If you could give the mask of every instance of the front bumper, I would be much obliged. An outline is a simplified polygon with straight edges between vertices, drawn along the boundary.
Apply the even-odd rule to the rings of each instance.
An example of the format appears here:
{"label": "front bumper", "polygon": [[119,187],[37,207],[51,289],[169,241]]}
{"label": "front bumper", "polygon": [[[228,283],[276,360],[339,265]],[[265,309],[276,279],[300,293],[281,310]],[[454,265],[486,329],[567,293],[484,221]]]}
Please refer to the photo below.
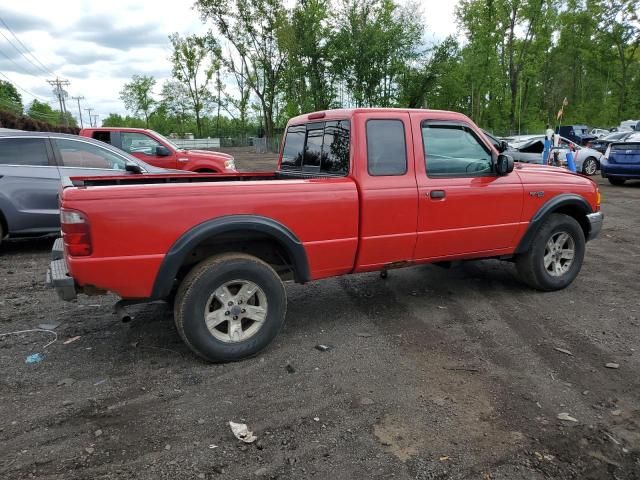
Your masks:
{"label": "front bumper", "polygon": [[599,234],[602,228],[604,216],[600,211],[595,213],[589,214],[587,216],[588,222],[589,220],[590,228],[589,233],[586,240],[589,241],[595,239]]}
{"label": "front bumper", "polygon": [[51,254],[51,262],[46,274],[46,285],[55,289],[58,295],[62,300],[69,301],[73,300],[77,298],[77,291],[74,280],[69,274],[68,268],[64,256],[62,237],[55,241]]}

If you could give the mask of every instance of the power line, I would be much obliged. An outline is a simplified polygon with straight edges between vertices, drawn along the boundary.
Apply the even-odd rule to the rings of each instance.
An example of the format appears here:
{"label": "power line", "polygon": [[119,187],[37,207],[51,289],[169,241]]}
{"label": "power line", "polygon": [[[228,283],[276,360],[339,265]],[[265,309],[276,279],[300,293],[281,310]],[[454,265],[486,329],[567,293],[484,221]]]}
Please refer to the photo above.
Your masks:
{"label": "power line", "polygon": [[19,64],[5,53],[6,52],[0,51],[0,55],[1,54],[8,60],[14,64],[18,69],[22,70],[28,75],[33,75],[31,72],[27,71],[28,70]]}
{"label": "power line", "polygon": [[16,41],[21,45],[25,52],[33,58],[38,65],[34,63],[22,54],[8,38],[3,34],[2,34],[13,47],[30,63],[40,69],[46,74],[56,75],[47,67],[28,49],[7,24],[0,16],[0,22],[11,34]]}
{"label": "power line", "polygon": [[[4,33],[1,29],[0,31],[0,35],[2,35],[11,46],[30,64],[38,69],[42,70],[41,68],[37,66],[34,62],[24,55],[24,53],[15,46],[11,41]],[[34,73],[37,75],[41,74],[38,72],[39,73]],[[46,70],[45,73],[46,75]]]}
{"label": "power line", "polygon": [[0,75],[3,77],[10,83],[30,96],[43,102],[49,104],[50,102],[46,100],[45,100],[38,96],[26,90],[16,83],[14,82],[2,72],[0,72]]}
{"label": "power line", "polygon": [[68,127],[68,118],[66,115],[66,108],[65,99],[68,95],[66,91],[63,87],[69,86],[70,82],[67,80],[63,80],[57,77],[56,76],[55,80],[47,80],[47,83],[54,87],[54,93],[58,98],[60,106],[60,113],[61,121]]}

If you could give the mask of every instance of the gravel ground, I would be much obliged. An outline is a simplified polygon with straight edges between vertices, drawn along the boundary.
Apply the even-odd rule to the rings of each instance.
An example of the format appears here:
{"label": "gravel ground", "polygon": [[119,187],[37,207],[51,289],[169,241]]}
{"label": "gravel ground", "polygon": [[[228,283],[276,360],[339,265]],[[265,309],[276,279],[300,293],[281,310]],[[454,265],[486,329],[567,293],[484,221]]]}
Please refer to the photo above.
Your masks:
{"label": "gravel ground", "polygon": [[[0,248],[0,333],[36,328],[42,323],[56,323],[57,342],[45,347],[54,337],[42,332],[0,337],[0,479],[166,479],[315,478],[348,479],[383,478],[414,479],[640,479],[640,302],[637,295],[640,270],[640,183],[616,188],[601,181],[606,225],[600,238],[589,245],[583,271],[573,285],[561,292],[537,293],[517,283],[512,264],[489,261],[472,262],[451,271],[427,265],[391,272],[385,281],[374,273],[327,280],[303,286],[287,285],[289,305],[285,327],[272,345],[258,357],[234,364],[206,365],[183,346],[173,326],[171,312],[161,303],[130,308],[136,319],[123,325],[112,312],[113,297],[80,298],[77,303],[64,303],[43,285],[52,239],[4,243]],[[233,438],[228,421],[246,422],[259,439],[248,446]],[[27,365],[24,359],[35,352],[44,355],[41,362]],[[238,157],[243,167],[257,169],[256,161]],[[562,412],[578,421],[557,420]],[[331,347],[326,352],[315,349],[318,343]]]}

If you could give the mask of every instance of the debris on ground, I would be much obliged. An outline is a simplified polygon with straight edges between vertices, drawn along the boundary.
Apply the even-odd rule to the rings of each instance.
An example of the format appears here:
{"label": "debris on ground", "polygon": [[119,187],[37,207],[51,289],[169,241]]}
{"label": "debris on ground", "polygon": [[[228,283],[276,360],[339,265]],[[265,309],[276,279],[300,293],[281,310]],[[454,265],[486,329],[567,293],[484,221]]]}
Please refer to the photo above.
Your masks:
{"label": "debris on ground", "polygon": [[566,412],[562,412],[557,415],[557,418],[560,420],[571,422],[578,422],[578,420],[567,413]]}
{"label": "debris on ground", "polygon": [[605,367],[611,369],[617,369],[619,368],[619,364],[618,363],[610,362],[605,364]]}
{"label": "debris on ground", "polygon": [[285,366],[287,372],[291,374],[295,373],[296,371],[294,367],[289,363],[287,363],[286,368]]}
{"label": "debris on ground", "polygon": [[94,431],[94,436],[97,437],[101,436],[103,433],[104,432],[100,429],[98,429]]}
{"label": "debris on ground", "polygon": [[33,364],[41,362],[44,358],[44,356],[43,355],[39,353],[35,353],[35,354],[28,355],[25,360],[26,365],[27,364]]}
{"label": "debris on ground", "polygon": [[363,397],[365,398],[360,399],[359,404],[363,406],[366,406],[371,405],[375,403],[374,400],[371,399],[367,397]]}
{"label": "debris on ground", "polygon": [[559,352],[563,353],[570,356],[573,356],[573,353],[570,351],[569,350],[557,347],[554,347],[554,351],[555,350]]}
{"label": "debris on ground", "polygon": [[330,350],[331,347],[327,345],[321,344],[319,344],[314,347],[314,348],[322,352],[326,352],[326,351]]}
{"label": "debris on ground", "polygon": [[57,384],[57,386],[70,386],[74,384],[75,382],[76,381],[72,378],[62,378]]}
{"label": "debris on ground", "polygon": [[63,342],[64,345],[67,345],[76,341],[82,337],[80,336],[75,336]]}
{"label": "debris on ground", "polygon": [[90,447],[86,447],[88,448],[85,448],[86,453],[91,455],[92,454],[94,453],[94,448]]}
{"label": "debris on ground", "polygon": [[92,385],[97,386],[98,386],[107,382],[107,380],[106,379],[103,379],[99,380]]}
{"label": "debris on ground", "polygon": [[38,330],[39,329],[46,330],[54,330],[62,323],[58,322],[53,322],[49,323],[42,323],[37,325]]}
{"label": "debris on ground", "polygon": [[360,332],[356,333],[356,336],[364,338],[367,338],[372,337],[372,334],[367,332]]}
{"label": "debris on ground", "polygon": [[253,443],[257,438],[248,428],[246,424],[236,423],[232,421],[229,421],[229,424],[234,435],[237,439],[245,443]]}

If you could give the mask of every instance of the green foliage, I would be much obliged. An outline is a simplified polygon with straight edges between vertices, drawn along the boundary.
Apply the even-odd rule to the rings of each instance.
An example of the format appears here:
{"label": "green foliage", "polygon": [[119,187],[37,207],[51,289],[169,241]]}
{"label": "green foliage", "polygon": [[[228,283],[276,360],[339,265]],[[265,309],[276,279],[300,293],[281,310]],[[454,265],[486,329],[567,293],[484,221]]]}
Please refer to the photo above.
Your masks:
{"label": "green foliage", "polygon": [[120,97],[124,103],[126,109],[130,111],[136,116],[141,114],[144,116],[145,124],[148,128],[149,122],[149,117],[156,102],[152,95],[152,91],[156,81],[152,76],[138,75],[133,75],[131,81],[125,84],[120,93]]}
{"label": "green foliage", "polygon": [[181,84],[191,102],[191,108],[195,114],[198,136],[202,136],[201,112],[214,101],[208,86],[215,73],[221,69],[221,49],[215,38],[210,34],[202,37],[194,35],[183,37],[176,33],[169,36],[174,50],[171,57],[174,78]]}
{"label": "green foliage", "polygon": [[21,96],[14,85],[8,81],[0,80],[0,109],[19,115],[21,115],[23,111],[23,105]]}

